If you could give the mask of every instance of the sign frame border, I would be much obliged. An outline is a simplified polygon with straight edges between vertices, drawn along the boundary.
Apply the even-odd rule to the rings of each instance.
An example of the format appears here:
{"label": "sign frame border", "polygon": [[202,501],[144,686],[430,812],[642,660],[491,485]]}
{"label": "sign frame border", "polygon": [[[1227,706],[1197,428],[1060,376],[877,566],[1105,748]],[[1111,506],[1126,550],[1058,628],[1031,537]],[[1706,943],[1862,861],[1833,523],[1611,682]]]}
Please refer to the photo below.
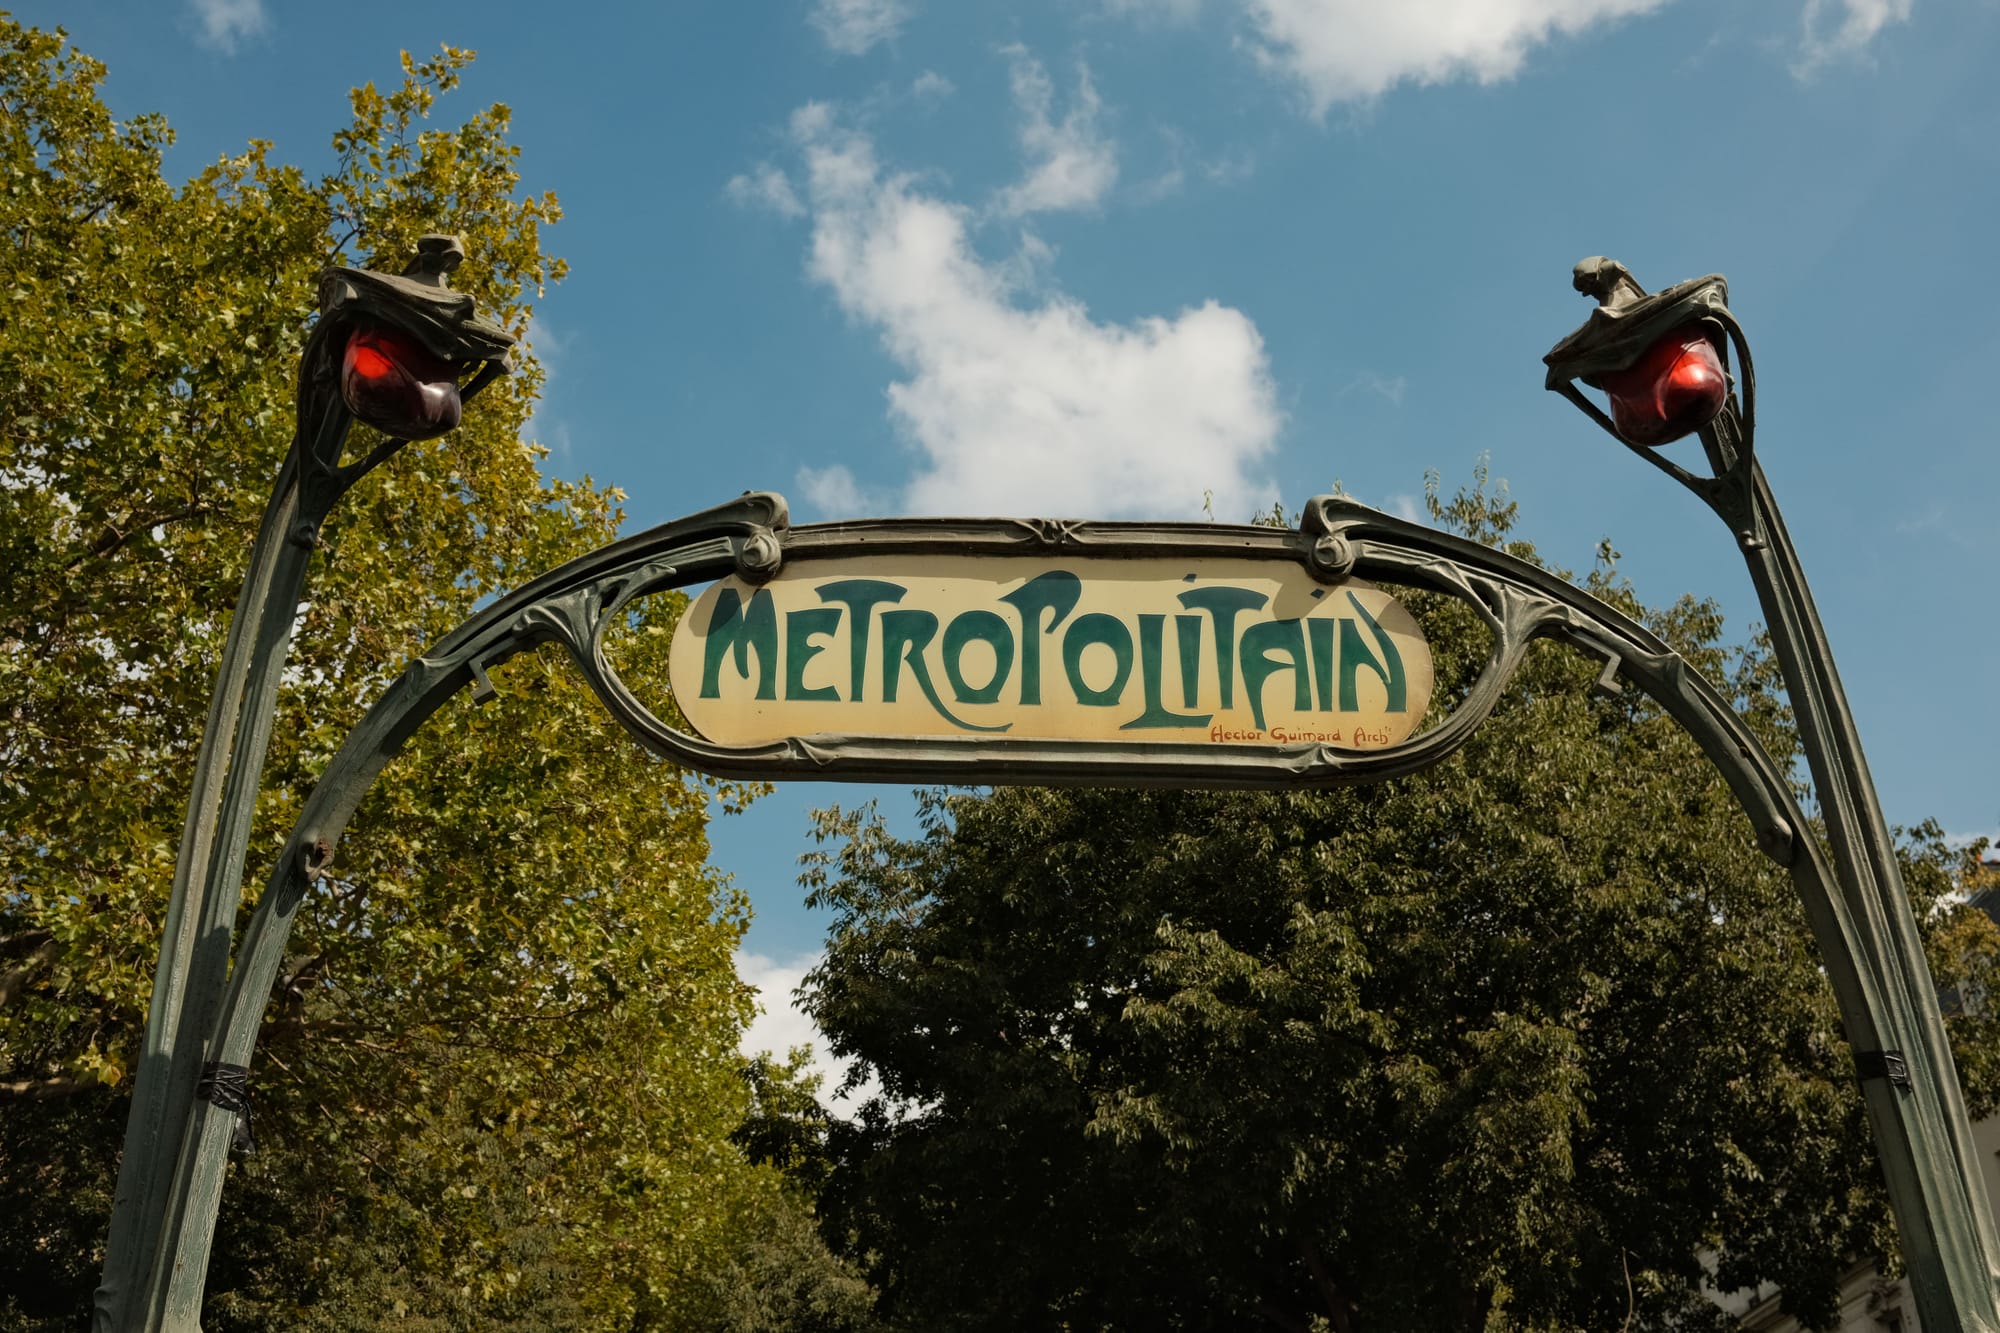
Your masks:
{"label": "sign frame border", "polygon": [[[1453,548],[1482,553],[1486,548],[1381,513],[1339,495],[1308,500],[1298,527],[1196,523],[996,518],[887,518],[791,526],[786,501],[774,492],[747,492],[737,500],[614,545],[625,557],[567,593],[543,594],[527,614],[568,647],[595,692],[634,738],[656,755],[720,777],[768,781],[930,782],[952,785],[1111,785],[1190,788],[1279,789],[1367,783],[1428,768],[1465,743],[1495,707],[1533,639],[1573,629],[1581,622],[1564,604],[1568,584],[1538,588],[1455,561]],[[1364,751],[1311,742],[1224,747],[1205,741],[1047,739],[993,736],[903,738],[825,733],[744,746],[712,742],[673,725],[633,694],[604,650],[605,637],[638,598],[738,575],[751,585],[766,582],[794,559],[870,555],[940,555],[1244,558],[1292,562],[1329,587],[1356,576],[1378,585],[1428,588],[1457,597],[1476,611],[1491,637],[1488,660],[1455,708],[1399,743]],[[1621,651],[1582,644],[1610,660]],[[589,559],[568,567],[584,575]]]}

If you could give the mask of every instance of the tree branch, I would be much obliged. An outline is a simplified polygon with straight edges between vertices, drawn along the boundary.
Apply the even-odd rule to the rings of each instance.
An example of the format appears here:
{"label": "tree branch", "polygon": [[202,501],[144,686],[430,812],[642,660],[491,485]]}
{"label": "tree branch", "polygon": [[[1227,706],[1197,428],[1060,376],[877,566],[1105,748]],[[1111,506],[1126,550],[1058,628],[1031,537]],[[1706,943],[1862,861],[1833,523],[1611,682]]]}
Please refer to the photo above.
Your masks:
{"label": "tree branch", "polygon": [[114,553],[140,532],[185,522],[206,512],[208,507],[197,502],[178,511],[147,520],[134,516],[123,531],[109,523],[85,552],[72,558],[64,567],[66,573],[72,572],[87,559],[104,557]]}
{"label": "tree branch", "polygon": [[1324,1257],[1315,1242],[1308,1238],[1300,1240],[1300,1252],[1307,1269],[1327,1308],[1328,1317],[1338,1333],[1353,1333],[1355,1307],[1331,1277],[1324,1262]]}
{"label": "tree branch", "polygon": [[54,961],[60,951],[59,941],[51,937],[44,940],[38,948],[20,965],[0,975],[0,1008],[5,1008],[34,976]]}
{"label": "tree branch", "polygon": [[95,1081],[65,1075],[41,1079],[31,1079],[0,1082],[0,1101],[13,1100],[50,1100],[82,1092],[100,1085]]}

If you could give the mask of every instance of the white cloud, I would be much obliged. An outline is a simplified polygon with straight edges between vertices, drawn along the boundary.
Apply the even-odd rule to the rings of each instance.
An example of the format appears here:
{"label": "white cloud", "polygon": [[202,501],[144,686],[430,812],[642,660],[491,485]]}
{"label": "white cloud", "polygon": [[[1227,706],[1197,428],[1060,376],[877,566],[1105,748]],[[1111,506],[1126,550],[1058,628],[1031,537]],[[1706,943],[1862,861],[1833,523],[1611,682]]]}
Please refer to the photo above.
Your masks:
{"label": "white cloud", "polygon": [[911,86],[911,93],[919,102],[935,103],[949,97],[956,91],[956,87],[950,79],[932,70],[926,70],[915,79]]}
{"label": "white cloud", "polygon": [[269,21],[261,0],[190,0],[190,7],[200,27],[197,39],[202,44],[227,53],[234,53],[240,39],[256,36],[266,30]]}
{"label": "white cloud", "polygon": [[816,0],[809,18],[832,50],[840,54],[861,55],[880,42],[893,39],[914,11],[908,0]]}
{"label": "white cloud", "polygon": [[1806,0],[1802,18],[1801,53],[1793,72],[1803,78],[1827,63],[1843,58],[1859,56],[1888,24],[1908,21],[1913,0]]}
{"label": "white cloud", "polygon": [[771,1052],[782,1060],[795,1047],[809,1045],[814,1049],[810,1068],[823,1076],[819,1095],[822,1104],[840,1114],[850,1114],[881,1089],[878,1081],[872,1077],[848,1096],[835,1095],[853,1060],[830,1055],[825,1038],[808,1015],[799,1008],[793,994],[824,955],[813,953],[785,960],[739,951],[734,956],[739,980],[758,989],[759,1013],[741,1037],[739,1049],[746,1057]]}
{"label": "white cloud", "polygon": [[726,183],[725,192],[729,199],[740,206],[766,208],[788,218],[801,217],[806,212],[788,178],[774,166],[764,162],[749,174],[737,174]]}
{"label": "white cloud", "polygon": [[543,444],[559,461],[572,455],[571,434],[567,424],[551,411],[552,390],[575,342],[575,335],[563,335],[542,313],[532,314],[522,337],[525,351],[532,356],[542,372],[542,380],[519,433],[521,438]]}
{"label": "white cloud", "polygon": [[1199,169],[1206,180],[1216,185],[1230,185],[1249,179],[1256,171],[1256,161],[1254,155],[1247,149],[1235,149],[1227,152],[1222,156],[1199,164]]}
{"label": "white cloud", "polygon": [[[1336,103],[1369,101],[1404,83],[1436,85],[1465,79],[1488,85],[1514,78],[1534,48],[1610,23],[1660,10],[1673,0],[1233,0],[1252,30],[1246,45],[1265,68],[1302,88],[1313,114],[1322,115]],[[1803,0],[1800,52],[1793,71],[1803,78],[1829,62],[1862,55],[1885,27],[1909,20],[1914,0]],[[1102,0],[1107,12],[1146,19],[1189,20],[1198,12],[1202,0]]]}
{"label": "white cloud", "polygon": [[765,955],[738,951],[735,957],[737,975],[742,982],[758,989],[758,1014],[741,1037],[740,1048],[747,1056],[771,1052],[782,1057],[794,1047],[811,1044],[824,1054],[825,1040],[810,1017],[797,1007],[793,994],[809,971],[820,961],[820,955],[808,954],[782,962]]}
{"label": "white cloud", "polygon": [[889,411],[919,451],[918,471],[902,494],[905,512],[1194,517],[1210,490],[1221,513],[1248,513],[1267,504],[1275,489],[1251,471],[1273,445],[1281,420],[1262,340],[1249,317],[1212,300],[1174,315],[1118,324],[1095,321],[1082,303],[1057,291],[1024,299],[1018,267],[986,262],[969,242],[967,208],[921,192],[909,176],[885,174],[866,135],[838,128],[830,108],[814,103],[792,117],[807,166],[805,200],[813,220],[808,272],[831,289],[845,312],[873,327],[907,376],[888,389]]}
{"label": "white cloud", "polygon": [[835,110],[830,102],[814,101],[803,104],[794,110],[789,120],[790,132],[796,141],[803,143],[825,136],[833,129],[835,122]]}
{"label": "white cloud", "polygon": [[1469,78],[1481,83],[1500,82],[1517,75],[1530,49],[1557,36],[1573,36],[1602,23],[1655,10],[1669,0],[1396,0],[1239,0],[1261,40],[1254,50],[1262,62],[1301,84],[1316,115],[1335,103],[1371,99],[1406,81],[1425,86]]}
{"label": "white cloud", "polygon": [[1003,191],[995,207],[1005,216],[1020,216],[1035,212],[1097,208],[1118,179],[1117,146],[1099,132],[1097,122],[1101,104],[1086,68],[1080,64],[1075,101],[1059,124],[1052,119],[1054,90],[1045,68],[1018,44],[1004,50],[1010,59],[1012,93],[1023,119],[1018,137],[1029,164],[1025,179]]}
{"label": "white cloud", "polygon": [[797,471],[798,482],[806,500],[824,519],[835,520],[857,517],[880,507],[856,481],[850,469],[843,465],[834,464],[823,468],[804,466]]}
{"label": "white cloud", "polygon": [[1403,375],[1387,376],[1372,370],[1362,370],[1357,373],[1341,391],[1342,395],[1358,391],[1367,392],[1379,397],[1397,407],[1402,406],[1408,385],[1407,378]]}
{"label": "white cloud", "polygon": [[1255,173],[1255,158],[1249,151],[1240,148],[1228,150],[1218,157],[1204,158],[1198,154],[1188,135],[1174,127],[1163,127],[1160,132],[1167,149],[1169,165],[1158,174],[1135,189],[1131,196],[1140,202],[1151,203],[1178,194],[1192,176],[1210,185],[1227,186],[1246,180]]}

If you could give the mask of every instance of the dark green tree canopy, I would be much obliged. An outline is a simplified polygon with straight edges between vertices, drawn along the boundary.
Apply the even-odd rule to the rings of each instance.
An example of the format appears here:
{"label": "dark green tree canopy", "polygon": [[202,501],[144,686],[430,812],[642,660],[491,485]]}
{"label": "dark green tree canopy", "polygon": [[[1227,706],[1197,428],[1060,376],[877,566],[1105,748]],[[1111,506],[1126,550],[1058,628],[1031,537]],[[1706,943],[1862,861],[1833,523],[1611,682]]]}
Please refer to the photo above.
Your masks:
{"label": "dark green tree canopy", "polygon": [[[825,962],[809,980],[809,1005],[836,1050],[881,1079],[884,1094],[843,1137],[827,1198],[835,1236],[873,1259],[888,1313],[908,1328],[1473,1330],[1725,1326],[1699,1286],[1779,1282],[1795,1312],[1823,1322],[1850,1256],[1887,1253],[1886,1217],[1847,1048],[1790,880],[1757,852],[1748,822],[1692,742],[1643,698],[1594,695],[1600,664],[1542,644],[1476,739],[1452,759],[1409,779],[1324,793],[1243,794],[1017,790],[929,796],[924,836],[899,842],[863,815],[826,815],[813,895],[837,914]],[[1775,755],[1795,752],[1771,663],[1761,649],[1726,650],[1714,607],[1688,600],[1646,619],[1735,698]],[[1484,659],[1484,639],[1464,607],[1411,593],[1438,656],[1442,698]],[[1511,534],[1514,505],[1482,485],[1431,504],[1440,525],[1533,558]],[[1933,837],[1911,870],[1920,910],[1939,930],[1972,923],[1930,910],[1951,888],[1951,858]],[[1637,615],[1605,549],[1592,589]],[[1961,957],[1996,958],[1990,934],[1958,940]],[[1973,1100],[1992,1106],[1982,1071]]]}

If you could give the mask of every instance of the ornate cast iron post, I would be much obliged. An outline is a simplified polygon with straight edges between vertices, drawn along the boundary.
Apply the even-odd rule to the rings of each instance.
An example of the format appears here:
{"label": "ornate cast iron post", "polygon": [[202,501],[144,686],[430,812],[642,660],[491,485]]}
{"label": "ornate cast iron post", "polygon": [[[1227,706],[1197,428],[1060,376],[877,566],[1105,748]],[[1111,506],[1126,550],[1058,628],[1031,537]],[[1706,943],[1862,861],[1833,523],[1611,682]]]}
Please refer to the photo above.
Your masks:
{"label": "ornate cast iron post", "polygon": [[[1574,285],[1601,303],[1586,323],[1547,354],[1547,388],[1562,393],[1631,450],[1696,494],[1729,528],[1745,558],[1765,616],[1793,709],[1835,863],[1838,923],[1814,920],[1855,1059],[1924,1329],[2000,1331],[2000,1250],[1936,996],[1896,857],[1827,639],[1796,554],[1754,450],[1755,373],[1743,331],[1726,306],[1726,280],[1713,274],[1648,295],[1621,263],[1593,257],[1576,266]],[[1698,431],[1709,471],[1694,473],[1653,451],[1656,446]],[[1580,391],[1576,381],[1607,393],[1610,415]],[[1732,349],[1739,369],[1733,384],[1727,367]]]}
{"label": "ornate cast iron post", "polygon": [[[228,634],[194,775],[130,1113],[94,1320],[99,1331],[157,1329],[174,1256],[157,1253],[176,1199],[185,1193],[184,1149],[197,1098],[241,1103],[241,1074],[227,1066],[207,1065],[225,983],[251,820],[296,613],[321,527],[340,495],[409,441],[439,435],[458,425],[461,404],[509,369],[510,335],[475,312],[473,297],[451,290],[447,277],[465,255],[456,237],[429,234],[403,276],[336,267],[320,277],[318,321],[306,344],[297,381],[297,430],[262,521]],[[349,430],[357,418],[386,436],[368,454],[349,464],[341,461]]]}

